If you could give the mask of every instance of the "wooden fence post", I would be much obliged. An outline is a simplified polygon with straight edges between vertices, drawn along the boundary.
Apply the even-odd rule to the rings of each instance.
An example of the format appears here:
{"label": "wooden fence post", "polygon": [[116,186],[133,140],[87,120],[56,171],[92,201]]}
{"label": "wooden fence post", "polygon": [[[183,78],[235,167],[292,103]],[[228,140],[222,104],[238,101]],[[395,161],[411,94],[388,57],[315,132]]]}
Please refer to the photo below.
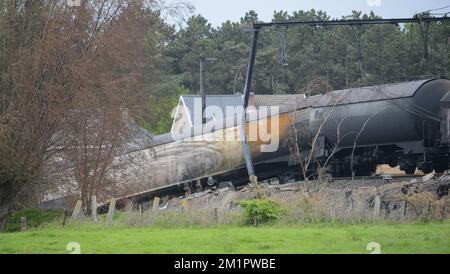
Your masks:
{"label": "wooden fence post", "polygon": [[214,208],[214,218],[216,225],[218,222],[218,209],[216,208]]}
{"label": "wooden fence post", "polygon": [[64,209],[63,216],[63,220],[62,227],[65,227],[67,215],[67,211],[68,210]]}
{"label": "wooden fence post", "polygon": [[21,217],[20,219],[21,227],[21,231],[23,232],[27,230],[27,224],[26,217]]}
{"label": "wooden fence post", "polygon": [[182,205],[185,211],[187,211],[189,207],[189,203],[187,199],[185,199],[182,201]]}
{"label": "wooden fence post", "polygon": [[96,197],[97,196],[93,195],[91,197],[91,215],[94,222],[97,222],[97,206]]}
{"label": "wooden fence post", "polygon": [[375,198],[374,205],[374,217],[378,217],[380,215],[381,205],[381,199],[379,195],[378,194]]}
{"label": "wooden fence post", "polygon": [[112,223],[113,218],[115,210],[116,200],[115,198],[111,198],[110,201],[108,212],[107,219],[107,223],[110,224]]}
{"label": "wooden fence post", "polygon": [[132,201],[128,201],[125,206],[125,212],[129,213],[132,212],[133,208],[133,203]]}
{"label": "wooden fence post", "polygon": [[155,211],[159,209],[160,198],[159,197],[155,197],[153,201],[153,210]]}
{"label": "wooden fence post", "polygon": [[72,214],[72,218],[76,218],[78,217],[81,210],[82,205],[82,201],[80,200],[78,200],[76,204]]}
{"label": "wooden fence post", "polygon": [[406,199],[404,202],[403,218],[404,221],[406,218],[407,208],[408,204]]}

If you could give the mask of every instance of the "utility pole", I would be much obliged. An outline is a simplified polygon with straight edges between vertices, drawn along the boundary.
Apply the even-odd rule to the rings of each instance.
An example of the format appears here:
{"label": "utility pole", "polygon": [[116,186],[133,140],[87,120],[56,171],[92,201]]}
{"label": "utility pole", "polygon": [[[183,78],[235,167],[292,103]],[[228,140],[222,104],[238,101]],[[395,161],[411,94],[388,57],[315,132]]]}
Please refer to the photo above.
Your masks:
{"label": "utility pole", "polygon": [[247,69],[246,78],[244,89],[244,94],[243,113],[241,119],[240,128],[241,142],[242,144],[244,157],[250,182],[253,184],[257,184],[257,178],[255,174],[253,163],[251,155],[247,141],[246,130],[246,122],[247,110],[249,98],[250,93],[253,70],[256,54],[257,44],[260,27],[254,27],[252,45],[249,57],[248,65]]}
{"label": "utility pole", "polygon": [[206,58],[202,56],[200,56],[200,91],[202,103],[202,125],[206,123],[205,111],[206,105],[206,99],[205,80],[205,68],[207,60],[212,62],[217,60],[217,58]]}

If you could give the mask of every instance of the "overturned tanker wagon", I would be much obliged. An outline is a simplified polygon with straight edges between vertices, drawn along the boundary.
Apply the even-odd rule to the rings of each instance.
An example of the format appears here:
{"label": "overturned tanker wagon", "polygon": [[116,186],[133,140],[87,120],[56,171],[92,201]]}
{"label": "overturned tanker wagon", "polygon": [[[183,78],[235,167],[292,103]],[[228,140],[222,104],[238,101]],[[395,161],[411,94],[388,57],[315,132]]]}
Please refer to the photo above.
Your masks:
{"label": "overturned tanker wagon", "polygon": [[[449,168],[450,122],[450,81],[446,79],[430,79],[424,80],[335,91],[329,93],[291,100],[279,105],[279,114],[246,120],[246,135],[252,126],[265,127],[272,133],[270,141],[258,139],[248,142],[256,173],[259,180],[278,178],[283,182],[286,178],[303,176],[297,162],[314,155],[309,168],[309,175],[313,175],[319,165],[327,167],[327,171],[335,177],[348,177],[354,172],[356,176],[365,176],[374,173],[378,164],[388,164],[393,167],[398,165],[406,174],[413,174],[417,168],[427,173],[433,170],[439,173]],[[176,193],[226,182],[236,185],[246,183],[248,179],[241,142],[238,121],[233,126],[217,128],[208,132],[174,140],[170,134],[155,137],[152,152],[155,156],[144,166],[135,171],[130,169],[130,177],[135,173],[147,174],[145,188],[154,191],[155,195],[165,195],[164,191]],[[275,141],[279,145],[273,151],[265,152],[261,147]],[[134,195],[129,197],[151,198],[146,191],[138,195]],[[229,141],[222,136],[233,134],[237,137]]]}

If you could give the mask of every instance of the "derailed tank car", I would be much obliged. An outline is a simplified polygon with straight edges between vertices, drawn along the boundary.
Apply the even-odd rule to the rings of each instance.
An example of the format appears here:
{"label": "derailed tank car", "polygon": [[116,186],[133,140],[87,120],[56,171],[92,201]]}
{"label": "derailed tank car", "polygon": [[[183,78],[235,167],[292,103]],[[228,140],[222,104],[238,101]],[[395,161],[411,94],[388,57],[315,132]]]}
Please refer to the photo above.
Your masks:
{"label": "derailed tank car", "polygon": [[[433,171],[442,172],[448,168],[448,133],[441,130],[442,125],[446,125],[450,121],[447,112],[444,108],[449,109],[444,103],[446,94],[450,91],[450,81],[445,79],[431,79],[427,80],[380,86],[360,88],[352,90],[336,91],[320,97],[313,105],[310,117],[310,133],[320,135],[320,141],[316,156],[323,157],[328,156],[336,144],[338,148],[330,164],[331,172],[337,176],[350,176],[352,170],[358,175],[368,175],[376,170],[377,164],[388,164],[393,167],[398,165],[408,174],[413,174],[416,167],[426,173]],[[324,116],[331,111],[327,121],[324,122]]]}
{"label": "derailed tank car", "polygon": [[[430,79],[379,86],[340,90],[283,103],[280,107],[277,126],[270,119],[250,120],[246,122],[247,134],[250,124],[263,123],[269,128],[278,127],[277,134],[271,137],[278,139],[279,146],[274,152],[262,152],[261,145],[266,143],[259,139],[248,143],[258,179],[263,180],[277,177],[283,180],[289,177],[302,175],[296,158],[301,160],[312,154],[314,158],[309,166],[308,175],[314,175],[318,166],[326,166],[329,173],[336,177],[350,176],[354,172],[356,176],[369,175],[375,171],[378,164],[398,165],[408,174],[412,174],[417,167],[426,173],[431,171],[442,172],[449,167],[450,118],[450,81],[446,79]],[[247,177],[238,124],[231,127],[217,128],[211,132],[205,132],[201,135],[175,140],[168,134],[155,138],[156,144],[153,148],[156,155],[144,168],[138,167],[140,174],[151,174],[146,181],[147,188],[162,188],[177,185],[186,185],[190,188],[227,181],[236,184],[247,182]],[[220,136],[231,133],[236,134],[235,140],[220,140]],[[299,158],[293,147],[297,143]],[[219,136],[218,141],[212,141],[215,136]]]}

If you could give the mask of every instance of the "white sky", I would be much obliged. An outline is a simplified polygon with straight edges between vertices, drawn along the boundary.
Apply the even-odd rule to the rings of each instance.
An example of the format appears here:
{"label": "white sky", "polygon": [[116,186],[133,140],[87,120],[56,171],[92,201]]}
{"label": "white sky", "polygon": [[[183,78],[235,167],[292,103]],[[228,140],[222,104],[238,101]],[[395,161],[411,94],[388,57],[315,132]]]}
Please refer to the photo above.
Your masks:
{"label": "white sky", "polygon": [[[254,9],[258,14],[261,21],[270,21],[274,10],[282,10],[290,13],[297,10],[308,10],[313,9],[326,11],[332,18],[341,18],[342,16],[351,14],[352,9],[369,13],[372,9],[377,15],[381,15],[384,18],[390,18],[411,17],[416,13],[447,6],[450,6],[450,0],[333,0],[234,0],[188,0],[195,8],[195,14],[200,14],[204,17],[215,27],[228,20],[237,21],[248,11]],[[450,8],[434,12],[449,12]]]}

